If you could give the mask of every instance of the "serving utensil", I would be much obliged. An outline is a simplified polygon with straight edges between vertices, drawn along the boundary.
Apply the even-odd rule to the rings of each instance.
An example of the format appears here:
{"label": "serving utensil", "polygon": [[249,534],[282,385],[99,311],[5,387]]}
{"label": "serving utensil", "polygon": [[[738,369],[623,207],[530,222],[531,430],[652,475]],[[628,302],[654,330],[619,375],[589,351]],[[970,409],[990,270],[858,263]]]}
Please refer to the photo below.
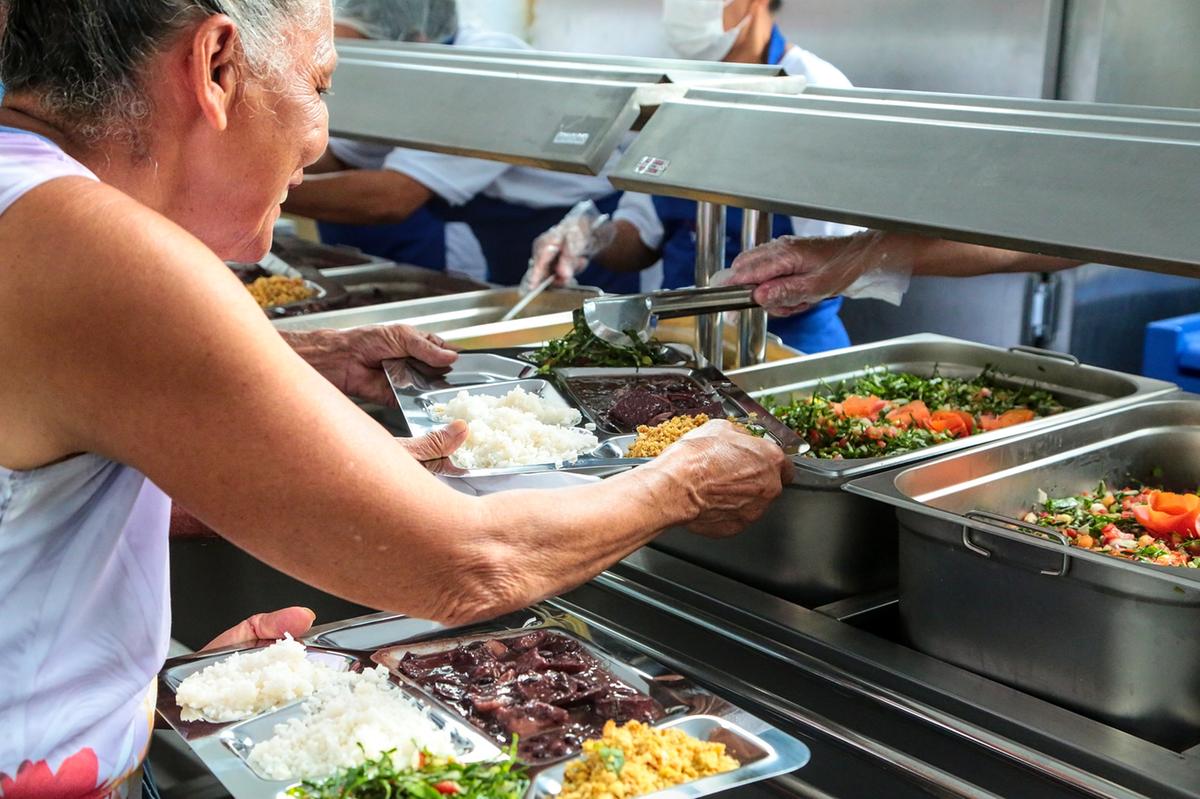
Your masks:
{"label": "serving utensil", "polygon": [[554,278],[553,274],[540,282],[527,294],[523,297],[507,312],[501,317],[500,322],[508,322],[520,315],[524,310],[546,290],[552,285]]}
{"label": "serving utensil", "polygon": [[720,287],[692,288],[643,294],[604,296],[584,301],[583,310],[585,320],[592,333],[602,340],[617,346],[627,346],[635,342],[633,337],[642,342],[647,341],[654,320],[756,308],[760,307],[753,299],[754,286],[724,286]]}

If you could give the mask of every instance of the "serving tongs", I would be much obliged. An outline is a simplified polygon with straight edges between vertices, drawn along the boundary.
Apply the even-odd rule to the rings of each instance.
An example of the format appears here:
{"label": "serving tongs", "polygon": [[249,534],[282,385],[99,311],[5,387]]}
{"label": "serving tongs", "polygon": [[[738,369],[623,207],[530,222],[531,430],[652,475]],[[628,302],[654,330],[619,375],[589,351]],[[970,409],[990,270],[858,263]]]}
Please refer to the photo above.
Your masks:
{"label": "serving tongs", "polygon": [[585,301],[583,307],[584,318],[591,332],[600,339],[616,346],[648,341],[650,331],[657,319],[675,318],[756,308],[760,307],[753,299],[754,286],[724,286],[720,287],[692,288],[643,294],[603,296]]}

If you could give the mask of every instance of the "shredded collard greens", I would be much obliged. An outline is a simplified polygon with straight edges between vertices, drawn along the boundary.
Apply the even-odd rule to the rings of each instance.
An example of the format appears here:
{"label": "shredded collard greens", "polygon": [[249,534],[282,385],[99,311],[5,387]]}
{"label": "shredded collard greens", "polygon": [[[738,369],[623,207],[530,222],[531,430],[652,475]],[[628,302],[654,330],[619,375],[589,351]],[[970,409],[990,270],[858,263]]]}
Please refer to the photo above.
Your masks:
{"label": "shredded collard greens", "polygon": [[642,343],[632,336],[628,347],[611,344],[596,337],[587,326],[582,310],[575,310],[573,317],[573,328],[566,336],[549,342],[530,356],[542,374],[548,374],[555,368],[578,367],[647,367],[666,363],[661,344],[653,340]]}
{"label": "shredded collard greens", "polygon": [[411,768],[397,766],[393,761],[393,752],[387,752],[356,767],[347,769],[323,781],[307,781],[288,790],[286,794],[294,799],[443,799],[449,795],[466,799],[522,799],[530,784],[524,768],[516,762],[516,744],[515,739],[499,761],[465,764],[425,752],[420,753],[418,766]]}

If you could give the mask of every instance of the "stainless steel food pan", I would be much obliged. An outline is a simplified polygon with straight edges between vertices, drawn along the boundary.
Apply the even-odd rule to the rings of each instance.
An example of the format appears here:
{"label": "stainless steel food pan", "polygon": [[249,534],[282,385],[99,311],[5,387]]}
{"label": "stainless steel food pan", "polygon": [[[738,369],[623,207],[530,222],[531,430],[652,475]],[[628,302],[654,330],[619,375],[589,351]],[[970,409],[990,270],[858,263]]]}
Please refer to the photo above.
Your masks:
{"label": "stainless steel food pan", "polygon": [[1168,487],[1194,491],[1200,484],[1200,397],[1183,395],[1122,409],[1076,423],[852,483],[849,490],[897,506],[900,528],[900,609],[904,631],[912,645],[932,655],[1058,703],[1179,752],[1200,741],[1200,570],[1143,564],[1069,547],[1060,539],[1041,537],[1004,522],[1027,513],[1041,489],[1054,497],[1093,488],[1101,478],[1116,486],[1130,481],[1161,482]]}
{"label": "stainless steel food pan", "polygon": [[[442,332],[497,322],[520,298],[519,288],[489,289],[437,297],[382,304],[363,308],[352,308],[274,322],[279,330],[346,329],[376,324],[403,323],[431,332]],[[581,307],[585,299],[600,295],[599,289],[581,288],[548,290],[535,300],[525,312],[529,318],[570,311]],[[512,324],[518,325],[529,320],[521,318]]]}
{"label": "stainless steel food pan", "polygon": [[895,518],[885,507],[840,490],[851,478],[1048,428],[1178,390],[1169,383],[1078,364],[1068,356],[1036,351],[1008,350],[936,335],[923,334],[729,372],[730,378],[755,398],[813,392],[822,386],[853,378],[880,367],[929,375],[935,367],[944,375],[974,376],[990,365],[1014,381],[1051,389],[1069,409],[1054,417],[913,452],[883,458],[839,461],[798,458],[795,482],[769,510],[766,516],[735,539],[712,541],[674,530],[656,540],[655,546],[723,574],[810,607],[895,585],[897,562]]}

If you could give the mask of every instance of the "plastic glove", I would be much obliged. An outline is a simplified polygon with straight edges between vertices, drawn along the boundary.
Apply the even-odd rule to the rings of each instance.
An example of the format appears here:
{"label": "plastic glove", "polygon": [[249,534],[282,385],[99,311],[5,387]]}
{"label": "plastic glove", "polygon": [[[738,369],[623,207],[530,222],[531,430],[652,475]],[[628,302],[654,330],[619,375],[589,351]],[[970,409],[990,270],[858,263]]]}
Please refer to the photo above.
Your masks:
{"label": "plastic glove", "polygon": [[671,470],[675,483],[689,487],[690,501],[694,503],[692,521],[686,526],[694,533],[709,537],[724,537],[737,534],[759,518],[793,478],[793,464],[776,443],[740,431],[727,421],[712,421],[686,435],[666,450],[650,465],[642,467]]}
{"label": "plastic glove", "polygon": [[728,276],[722,276],[723,282],[733,285],[758,285],[753,298],[774,316],[790,316],[801,312],[830,297],[841,296],[857,299],[879,299],[898,306],[911,281],[912,263],[905,245],[876,230],[851,236],[834,238],[812,238],[782,237],[741,255],[736,259]]}
{"label": "plastic glove", "polygon": [[554,276],[554,285],[560,286],[569,285],[577,274],[585,268],[592,257],[612,243],[616,236],[615,226],[607,214],[602,214],[592,200],[579,202],[557,225],[535,239],[530,267],[522,281],[522,288],[528,290],[539,284],[548,277]]}

